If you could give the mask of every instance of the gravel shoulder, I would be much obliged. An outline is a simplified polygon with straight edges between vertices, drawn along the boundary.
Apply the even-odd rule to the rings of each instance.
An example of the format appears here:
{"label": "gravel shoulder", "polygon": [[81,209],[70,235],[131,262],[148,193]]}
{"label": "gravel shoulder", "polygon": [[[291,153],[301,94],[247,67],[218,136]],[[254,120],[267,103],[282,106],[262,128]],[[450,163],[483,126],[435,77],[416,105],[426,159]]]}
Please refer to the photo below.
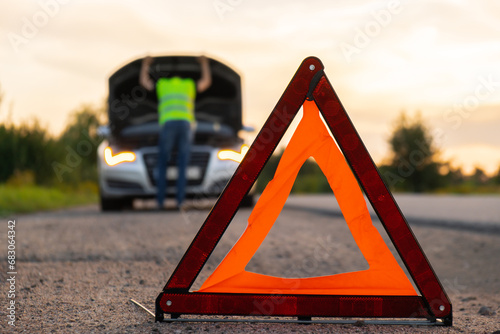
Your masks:
{"label": "gravel shoulder", "polygon": [[[498,261],[500,250],[500,235],[442,227],[412,225],[415,234],[452,301],[454,312],[454,327],[424,327],[365,325],[361,326],[334,324],[324,325],[225,323],[154,323],[153,318],[131,302],[131,297],[153,311],[155,299],[208,214],[208,206],[182,214],[173,211],[157,212],[145,207],[129,212],[102,214],[93,206],[70,210],[12,217],[16,219],[16,327],[8,326],[6,309],[9,286],[7,282],[6,251],[1,254],[0,279],[0,293],[2,297],[0,332],[51,333],[196,333],[200,332],[229,333],[268,332],[274,333],[305,332],[336,333],[375,333],[379,332],[400,333],[491,333],[500,330],[500,268]],[[366,264],[341,217],[292,208],[284,210],[268,236],[246,269],[266,274],[305,277],[363,269]],[[198,288],[244,230],[250,210],[242,209],[238,213],[193,287]],[[1,227],[2,235],[7,236],[7,218],[3,218]],[[6,237],[0,239],[0,249],[7,250]],[[373,222],[381,230],[379,223]]]}

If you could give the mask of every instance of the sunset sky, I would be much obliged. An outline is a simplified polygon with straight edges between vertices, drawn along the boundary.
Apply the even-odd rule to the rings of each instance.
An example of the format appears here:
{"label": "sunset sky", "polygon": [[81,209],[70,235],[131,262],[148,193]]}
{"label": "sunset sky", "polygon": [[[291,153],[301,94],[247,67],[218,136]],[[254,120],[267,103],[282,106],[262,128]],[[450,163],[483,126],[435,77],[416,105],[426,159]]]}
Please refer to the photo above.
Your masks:
{"label": "sunset sky", "polygon": [[244,121],[257,129],[261,127],[302,60],[311,55],[319,57],[325,65],[325,71],[375,161],[379,163],[387,156],[389,148],[387,143],[394,121],[403,110],[411,114],[420,111],[435,135],[443,156],[469,172],[477,165],[491,174],[497,171],[500,165],[500,2],[483,0],[401,1],[319,1],[205,0],[200,1],[138,0],[46,0],[3,1],[0,5],[0,87],[4,94],[4,102],[0,111],[0,121],[4,122],[9,116],[16,122],[36,117],[55,134],[61,133],[69,114],[83,104],[101,105],[107,96],[107,77],[122,65],[147,54],[206,54],[229,64],[242,74],[244,93]]}

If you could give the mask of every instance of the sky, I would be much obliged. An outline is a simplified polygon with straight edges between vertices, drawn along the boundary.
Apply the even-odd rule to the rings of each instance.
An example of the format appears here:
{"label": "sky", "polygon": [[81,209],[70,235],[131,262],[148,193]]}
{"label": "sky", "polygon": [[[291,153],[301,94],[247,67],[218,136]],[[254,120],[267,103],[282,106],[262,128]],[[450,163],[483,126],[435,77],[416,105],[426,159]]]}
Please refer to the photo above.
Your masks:
{"label": "sky", "polygon": [[159,0],[8,0],[0,3],[0,88],[5,97],[0,110],[0,121],[22,122],[36,117],[56,135],[62,131],[70,113],[87,104],[98,106],[103,104],[107,95],[107,79],[116,70],[132,60],[147,55],[187,54],[192,55],[205,54],[227,63],[243,76],[244,124],[260,129],[303,59],[309,56],[318,56],[325,66],[325,72],[374,160],[378,164],[389,156],[388,139],[398,116],[404,111],[410,115],[420,112],[433,134],[442,158],[470,173],[477,165],[490,174],[497,173],[500,163],[500,2],[484,0],[358,1],[337,1],[315,0],[304,1],[222,0],[181,1]]}

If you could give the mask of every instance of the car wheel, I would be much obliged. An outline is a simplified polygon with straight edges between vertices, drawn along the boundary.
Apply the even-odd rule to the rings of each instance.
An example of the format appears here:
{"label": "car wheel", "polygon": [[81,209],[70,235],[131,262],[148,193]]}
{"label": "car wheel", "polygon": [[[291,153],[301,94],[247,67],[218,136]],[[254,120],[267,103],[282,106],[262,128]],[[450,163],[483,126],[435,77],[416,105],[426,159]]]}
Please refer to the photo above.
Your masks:
{"label": "car wheel", "polygon": [[240,203],[240,207],[249,208],[253,207],[254,205],[254,196],[250,194],[247,194],[242,200]]}
{"label": "car wheel", "polygon": [[108,199],[101,197],[100,199],[100,203],[101,211],[105,212],[108,211],[120,211],[124,209],[129,209],[133,207],[133,199]]}

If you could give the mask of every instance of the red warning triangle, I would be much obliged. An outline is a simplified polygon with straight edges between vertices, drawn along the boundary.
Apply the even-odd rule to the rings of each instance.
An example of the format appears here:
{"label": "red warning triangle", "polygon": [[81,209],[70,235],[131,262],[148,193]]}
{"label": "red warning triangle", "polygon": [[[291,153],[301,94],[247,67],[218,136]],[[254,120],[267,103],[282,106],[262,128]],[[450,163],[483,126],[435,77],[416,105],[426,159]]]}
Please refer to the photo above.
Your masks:
{"label": "red warning triangle", "polygon": [[[165,312],[175,318],[182,314],[259,315],[310,317],[355,317],[426,318],[436,323],[452,325],[451,303],[391,194],[383,182],[377,169],[323,71],[323,66],[319,59],[311,57],[304,60],[248,152],[157,299],[156,320],[162,320]],[[351,233],[369,265],[369,270],[310,278],[280,278],[248,272],[244,269],[266,236],[282,210],[301,165],[310,156],[315,157],[336,196]],[[250,216],[248,227],[229,253],[197,292],[189,292],[190,288],[231,221],[240,204],[278,144],[292,120],[303,104],[304,114],[282,157],[274,178],[266,187]],[[387,232],[419,291],[419,296],[373,225],[358,181]],[[338,144],[336,145],[320,117],[320,112]]]}
{"label": "red warning triangle", "polygon": [[[257,293],[279,293],[343,295],[416,295],[415,290],[389,250],[372,221],[362,193],[353,174],[322,121],[314,101],[305,101],[303,116],[282,156],[274,177],[269,183],[260,197],[248,220],[248,226],[243,234],[221,263],[198,291],[203,292]],[[368,263],[370,268],[362,271],[311,278],[294,279],[268,276],[245,271],[246,266],[253,256],[277,219],[286,201],[301,166],[312,155],[320,167],[324,171],[355,240]]]}

